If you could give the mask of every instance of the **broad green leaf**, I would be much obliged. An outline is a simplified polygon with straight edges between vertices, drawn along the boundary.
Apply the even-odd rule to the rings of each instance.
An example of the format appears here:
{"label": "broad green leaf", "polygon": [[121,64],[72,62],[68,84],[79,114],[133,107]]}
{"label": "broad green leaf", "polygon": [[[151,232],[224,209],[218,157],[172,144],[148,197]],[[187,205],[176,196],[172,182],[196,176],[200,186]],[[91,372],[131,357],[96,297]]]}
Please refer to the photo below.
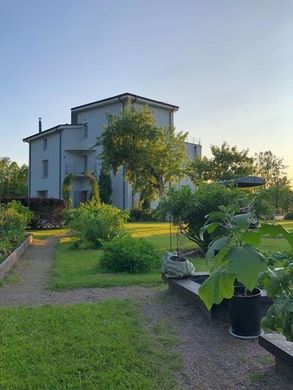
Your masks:
{"label": "broad green leaf", "polygon": [[203,236],[206,231],[210,234],[211,233],[215,231],[217,227],[218,228],[219,227],[219,223],[214,222],[214,223],[209,224],[204,226],[200,229],[200,237],[202,241],[204,240]]}
{"label": "broad green leaf", "polygon": [[238,281],[242,283],[250,290],[252,290],[256,287],[258,279],[261,273],[267,270],[266,260],[264,256],[249,245],[246,245],[242,247],[236,246],[230,249],[227,255],[229,262],[227,266],[227,272],[234,273]]}
{"label": "broad green leaf", "polygon": [[264,235],[267,234],[271,237],[273,237],[273,238],[278,236],[281,235],[288,241],[289,245],[293,248],[293,233],[290,233],[280,225],[276,224],[262,224],[261,228],[259,230],[260,234]]}
{"label": "broad green leaf", "polygon": [[260,228],[259,227],[259,232],[262,236],[264,235],[268,235],[273,238],[274,238],[284,233],[284,232],[288,232],[280,225],[276,224],[262,224]]}
{"label": "broad green leaf", "polygon": [[268,289],[271,285],[273,280],[276,280],[277,275],[276,277],[275,271],[274,273],[269,267],[265,272],[261,274],[260,278],[260,282],[262,285],[264,289],[268,290]]}
{"label": "broad green leaf", "polygon": [[223,222],[226,217],[224,213],[220,211],[215,211],[210,213],[209,213],[207,217],[207,221],[205,222]]}
{"label": "broad green leaf", "polygon": [[244,214],[239,214],[234,216],[233,219],[233,223],[237,225],[238,227],[245,228],[249,226],[250,225],[250,221],[252,217],[252,213],[246,213]]}
{"label": "broad green leaf", "polygon": [[213,263],[211,268],[211,272],[213,273],[227,264],[228,261],[226,256],[229,250],[229,247],[224,247],[213,259]]}
{"label": "broad green leaf", "polygon": [[211,275],[201,286],[199,290],[199,295],[202,300],[205,304],[209,311],[213,304],[217,304],[221,303],[224,298],[228,298],[228,299],[232,297],[234,293],[234,287],[235,275],[226,272],[226,269],[222,268],[216,272]]}
{"label": "broad green leaf", "polygon": [[245,234],[244,241],[247,244],[249,244],[253,246],[258,246],[261,242],[262,236],[259,231],[250,231]]}
{"label": "broad green leaf", "polygon": [[206,257],[208,260],[214,257],[215,257],[215,251],[219,251],[225,247],[227,246],[230,241],[230,238],[228,237],[223,237],[221,238],[216,240],[211,243],[206,254]]}

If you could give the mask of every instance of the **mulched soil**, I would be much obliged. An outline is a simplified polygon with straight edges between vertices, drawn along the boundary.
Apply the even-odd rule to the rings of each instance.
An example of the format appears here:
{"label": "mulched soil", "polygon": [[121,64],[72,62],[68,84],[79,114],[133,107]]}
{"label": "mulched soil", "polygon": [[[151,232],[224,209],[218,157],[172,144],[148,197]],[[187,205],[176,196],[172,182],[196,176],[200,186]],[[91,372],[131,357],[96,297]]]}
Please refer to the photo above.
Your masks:
{"label": "mulched soil", "polygon": [[156,325],[163,322],[170,325],[178,341],[173,349],[175,354],[179,354],[182,362],[182,369],[176,374],[180,389],[211,390],[215,389],[287,390],[293,389],[293,384],[287,379],[276,374],[274,368],[274,360],[272,356],[257,344],[257,341],[245,341],[234,338],[228,334],[228,324],[215,320],[209,320],[190,303],[175,295],[166,289],[156,289],[132,286],[120,288],[92,288],[61,291],[51,291],[47,289],[49,276],[52,264],[54,248],[58,240],[58,236],[43,240],[36,240],[14,268],[14,273],[18,275],[21,280],[17,283],[6,283],[0,289],[0,305],[5,306],[55,304],[64,304],[88,302],[95,302],[110,298],[129,298],[136,301],[146,320],[146,326],[149,332],[153,332]]}

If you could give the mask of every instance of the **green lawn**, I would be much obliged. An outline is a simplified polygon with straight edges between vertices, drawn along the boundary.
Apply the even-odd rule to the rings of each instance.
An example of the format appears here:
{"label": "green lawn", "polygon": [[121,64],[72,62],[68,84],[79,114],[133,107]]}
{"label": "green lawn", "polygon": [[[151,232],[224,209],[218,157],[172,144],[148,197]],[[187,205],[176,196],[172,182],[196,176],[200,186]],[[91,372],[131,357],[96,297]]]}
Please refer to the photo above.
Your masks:
{"label": "green lawn", "polygon": [[[65,237],[60,239],[55,251],[55,258],[52,273],[51,284],[51,288],[56,289],[70,289],[82,287],[107,287],[136,285],[157,286],[162,284],[159,269],[154,272],[145,274],[134,274],[122,273],[112,274],[106,273],[99,267],[99,261],[103,253],[103,250],[91,250],[73,249],[71,246],[71,237]],[[142,237],[153,244],[162,254],[170,248],[170,238],[169,234],[170,228],[168,223],[128,223],[127,228],[134,237]],[[188,240],[181,238],[181,244],[186,248],[192,248],[194,244]],[[176,236],[173,232],[172,240],[173,250],[176,248]]]}
{"label": "green lawn", "polygon": [[129,300],[109,300],[98,304],[82,304],[78,305],[8,308],[0,308],[1,326],[0,359],[0,389],[6,390],[10,389],[17,390],[29,389],[33,390],[66,389],[114,389],[165,389],[176,388],[173,372],[175,368],[179,368],[179,359],[175,355],[170,360],[170,337],[164,336],[164,329],[158,328],[155,336],[147,333],[134,305]]}
{"label": "green lawn", "polygon": [[[112,274],[106,273],[99,267],[99,261],[102,255],[102,250],[89,250],[75,249],[71,248],[71,237],[62,237],[57,247],[55,253],[55,257],[51,281],[51,288],[56,289],[70,289],[82,287],[101,287],[122,286],[135,285],[158,286],[162,284],[159,269],[154,272],[146,274],[134,274],[122,273]],[[142,237],[150,242],[163,253],[169,250],[170,246],[170,228],[168,223],[130,223],[126,226],[134,237]],[[290,248],[286,241],[280,238],[276,239],[264,238],[260,246],[261,250],[266,251],[289,250]],[[203,271],[207,270],[205,259],[195,258],[191,258],[197,271]],[[194,248],[194,244],[181,236],[180,239],[179,247],[186,249],[190,249]],[[172,249],[176,250],[177,241],[175,231],[173,229],[172,240]],[[283,226],[292,231],[293,229],[293,222],[283,222]],[[38,238],[43,237],[47,232],[39,232]]]}

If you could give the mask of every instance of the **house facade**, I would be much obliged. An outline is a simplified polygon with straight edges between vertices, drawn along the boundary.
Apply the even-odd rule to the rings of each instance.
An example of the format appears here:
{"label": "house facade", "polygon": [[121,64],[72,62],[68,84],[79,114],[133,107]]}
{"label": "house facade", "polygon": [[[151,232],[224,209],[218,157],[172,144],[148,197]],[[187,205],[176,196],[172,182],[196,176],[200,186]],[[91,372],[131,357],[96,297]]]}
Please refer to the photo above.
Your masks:
{"label": "house facade", "polygon": [[[150,108],[158,126],[174,126],[174,113],[178,110],[177,106],[128,93],[124,93],[113,97],[71,108],[71,124],[61,124],[43,131],[39,121],[39,132],[27,137],[23,141],[29,143],[29,197],[45,197],[62,199],[62,187],[64,178],[69,174],[74,174],[71,194],[74,206],[88,199],[90,191],[89,181],[85,173],[90,172],[98,178],[102,167],[102,163],[99,157],[101,151],[100,147],[96,146],[97,139],[102,133],[107,122],[107,114],[119,114],[130,99],[136,109],[146,105]],[[112,203],[122,209],[135,207],[136,198],[132,193],[131,187],[125,179],[122,168],[115,176],[111,174],[112,186]],[[191,159],[201,155],[201,145],[192,141],[186,143],[186,150]]]}

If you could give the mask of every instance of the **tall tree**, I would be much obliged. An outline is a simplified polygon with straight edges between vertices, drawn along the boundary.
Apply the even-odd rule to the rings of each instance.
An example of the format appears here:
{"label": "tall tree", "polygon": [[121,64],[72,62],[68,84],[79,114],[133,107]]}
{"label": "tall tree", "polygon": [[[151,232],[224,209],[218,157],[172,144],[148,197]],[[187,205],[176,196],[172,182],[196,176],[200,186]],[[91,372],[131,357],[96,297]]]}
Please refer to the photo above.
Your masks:
{"label": "tall tree", "polygon": [[185,175],[188,163],[184,143],[187,133],[175,133],[174,127],[158,127],[150,110],[146,105],[143,109],[137,110],[130,103],[118,114],[113,114],[108,116],[108,122],[102,135],[98,140],[98,144],[103,146],[103,150],[101,156],[107,169],[113,169],[115,174],[122,166],[127,179],[132,186],[133,192],[141,194],[141,200],[154,200],[158,195],[162,196],[168,183],[176,182]]}
{"label": "tall tree", "polygon": [[16,162],[11,160],[9,157],[2,157],[0,160],[0,197],[14,197],[27,196],[28,173],[28,169],[27,165],[23,164],[22,166],[18,166]]}
{"label": "tall tree", "polygon": [[284,163],[283,159],[276,156],[270,151],[266,151],[264,152],[260,152],[256,154],[254,160],[256,173],[262,177],[266,180],[266,187],[270,187],[274,185],[289,185],[289,181],[287,180],[286,173],[286,166]]}
{"label": "tall tree", "polygon": [[193,164],[193,170],[191,171],[191,175],[196,182],[201,181],[206,181],[229,180],[252,174],[253,172],[253,158],[248,156],[248,149],[239,151],[236,146],[230,147],[225,141],[220,147],[213,145],[211,148],[212,158],[203,157],[202,159],[197,159]]}

